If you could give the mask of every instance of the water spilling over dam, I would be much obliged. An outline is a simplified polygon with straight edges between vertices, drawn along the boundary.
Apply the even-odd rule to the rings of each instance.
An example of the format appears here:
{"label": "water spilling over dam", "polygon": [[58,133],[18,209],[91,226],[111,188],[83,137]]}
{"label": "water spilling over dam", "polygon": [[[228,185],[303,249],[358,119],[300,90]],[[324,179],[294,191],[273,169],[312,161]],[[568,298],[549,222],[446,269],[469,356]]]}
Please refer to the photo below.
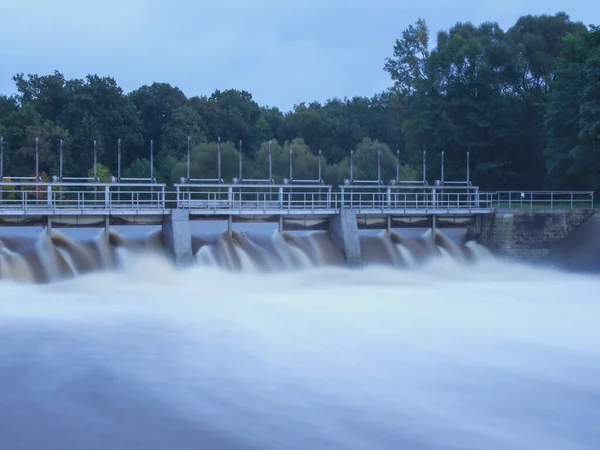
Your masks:
{"label": "water spilling over dam", "polygon": [[[101,270],[117,268],[129,254],[150,253],[166,257],[166,251],[160,229],[142,237],[125,237],[112,230],[106,233],[102,229],[93,240],[73,240],[55,228],[49,233],[41,232],[38,237],[15,236],[0,238],[0,279],[26,282],[45,283]],[[318,231],[301,234],[274,231],[270,233],[240,233],[236,231],[192,236],[192,249],[196,265],[216,267],[232,271],[274,272],[326,266],[342,266],[345,262],[343,252],[332,240],[328,233]],[[394,231],[360,236],[360,242],[364,263],[387,265],[403,268],[417,267],[436,257],[445,256],[464,262],[471,262],[487,253],[484,248],[472,242],[465,245],[463,235],[456,243],[442,232],[429,230],[416,237],[407,238]]]}

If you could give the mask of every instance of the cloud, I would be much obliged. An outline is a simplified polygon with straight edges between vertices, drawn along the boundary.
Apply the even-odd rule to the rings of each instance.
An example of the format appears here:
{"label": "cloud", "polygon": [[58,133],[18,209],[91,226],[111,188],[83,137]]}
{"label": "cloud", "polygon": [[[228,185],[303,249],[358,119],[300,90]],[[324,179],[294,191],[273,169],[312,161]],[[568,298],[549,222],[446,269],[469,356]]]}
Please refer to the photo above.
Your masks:
{"label": "cloud", "polygon": [[[392,83],[383,69],[385,57],[391,55],[394,42],[404,29],[419,17],[426,18],[434,37],[438,29],[447,29],[458,21],[498,21],[502,27],[509,27],[522,13],[555,13],[563,7],[558,0],[549,0],[543,4],[511,0],[498,4],[470,0],[462,1],[432,0],[410,3],[393,0],[371,0],[367,2],[347,0],[286,0],[221,0],[214,2],[139,0],[106,0],[102,2],[79,0],[2,0],[0,7],[0,42],[10,43],[0,47],[0,92],[10,93],[15,88],[10,79],[16,72],[45,73],[58,69],[68,77],[82,77],[89,73],[114,76],[127,92],[157,80],[179,86],[187,95],[208,95],[216,89],[238,88],[249,90],[259,102],[288,109],[298,102],[357,95],[370,95],[383,90]],[[574,20],[600,14],[600,6],[589,3],[570,6]]]}

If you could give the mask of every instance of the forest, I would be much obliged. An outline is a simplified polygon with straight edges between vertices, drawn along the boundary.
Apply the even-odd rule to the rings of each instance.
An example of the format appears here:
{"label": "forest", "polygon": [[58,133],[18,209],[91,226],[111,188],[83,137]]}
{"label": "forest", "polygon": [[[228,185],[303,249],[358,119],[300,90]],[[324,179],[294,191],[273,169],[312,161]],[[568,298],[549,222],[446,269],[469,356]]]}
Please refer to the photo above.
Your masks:
{"label": "forest", "polygon": [[324,102],[300,103],[289,112],[257,104],[249,92],[232,89],[189,98],[177,87],[159,82],[125,93],[111,76],[89,75],[83,79],[68,79],[58,71],[45,75],[19,73],[14,76],[15,95],[0,95],[0,133],[3,137],[3,179],[34,174],[35,139],[39,137],[39,167],[43,177],[58,175],[59,141],[63,140],[64,176],[87,176],[93,168],[93,140],[96,144],[101,178],[117,172],[117,141],[122,140],[122,177],[149,177],[151,140],[154,148],[153,167],[157,181],[171,183],[186,175],[187,144],[191,147],[191,178],[216,178],[216,140],[221,140],[223,178],[228,181],[237,175],[240,144],[242,148],[245,178],[267,178],[268,141],[272,145],[274,178],[279,181],[288,174],[289,148],[293,149],[295,178],[315,179],[320,151],[325,182],[336,185],[349,176],[349,154],[354,149],[354,178],[376,179],[377,152],[381,152],[383,181],[396,178],[396,154],[400,159],[402,180],[420,180],[422,153],[426,151],[429,182],[439,177],[441,152],[445,155],[445,180],[465,180],[466,152],[471,154],[471,181],[485,190],[510,189],[598,190],[600,186],[600,27],[572,21],[565,12],[553,15],[523,16],[505,31],[493,21],[480,24],[458,23],[433,37],[425,21],[420,19],[400,33],[381,69],[390,74],[390,88],[371,97],[334,98]]}

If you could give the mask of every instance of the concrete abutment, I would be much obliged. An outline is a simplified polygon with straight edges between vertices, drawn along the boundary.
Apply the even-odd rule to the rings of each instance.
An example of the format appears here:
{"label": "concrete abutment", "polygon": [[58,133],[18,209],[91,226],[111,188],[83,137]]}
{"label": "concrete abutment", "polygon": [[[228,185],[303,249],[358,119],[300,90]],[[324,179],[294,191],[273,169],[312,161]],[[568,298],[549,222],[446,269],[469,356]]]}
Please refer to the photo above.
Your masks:
{"label": "concrete abutment", "polygon": [[360,266],[362,263],[360,243],[356,210],[342,209],[338,215],[332,216],[329,220],[329,232],[334,242],[341,247],[347,263],[352,266]]}
{"label": "concrete abutment", "polygon": [[193,263],[192,243],[189,216],[189,212],[184,210],[172,210],[170,215],[165,216],[163,220],[162,231],[163,240],[164,244],[173,257],[175,264],[179,266],[187,266]]}

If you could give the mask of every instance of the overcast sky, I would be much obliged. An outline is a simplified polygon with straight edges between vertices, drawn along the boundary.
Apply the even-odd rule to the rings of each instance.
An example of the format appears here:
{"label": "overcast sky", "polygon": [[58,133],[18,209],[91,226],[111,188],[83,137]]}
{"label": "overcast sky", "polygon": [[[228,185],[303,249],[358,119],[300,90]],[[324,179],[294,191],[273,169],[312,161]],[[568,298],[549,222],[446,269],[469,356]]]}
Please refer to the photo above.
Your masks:
{"label": "overcast sky", "polygon": [[447,29],[458,21],[497,21],[505,30],[522,14],[555,13],[564,9],[574,20],[600,24],[600,2],[589,0],[509,0],[489,2],[482,0],[426,0],[412,1],[390,0],[213,0],[209,1],[175,0],[0,0],[0,93],[14,93],[13,75],[18,72],[45,74],[58,70],[70,78],[81,78],[90,73],[114,77],[126,92],[155,81],[166,82],[179,87],[189,96],[210,94],[216,89],[236,88],[250,91],[258,103],[288,110],[299,102],[357,95],[370,95],[383,90],[392,83],[382,68],[386,57],[391,56],[395,40],[406,27],[421,16],[426,20],[434,36],[439,29]]}

